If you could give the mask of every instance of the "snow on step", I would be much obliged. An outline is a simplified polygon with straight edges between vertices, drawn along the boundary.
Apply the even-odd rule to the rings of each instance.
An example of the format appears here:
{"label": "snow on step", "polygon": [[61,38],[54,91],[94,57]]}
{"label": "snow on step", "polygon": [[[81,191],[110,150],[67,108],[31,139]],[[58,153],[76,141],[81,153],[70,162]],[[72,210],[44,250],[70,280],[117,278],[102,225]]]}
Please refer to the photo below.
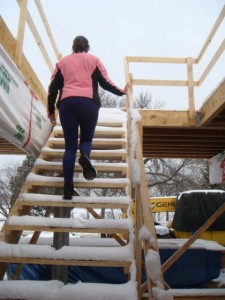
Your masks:
{"label": "snow on step", "polygon": [[96,247],[68,246],[64,246],[57,250],[49,245],[36,245],[28,244],[30,245],[22,244],[8,244],[0,240],[0,261],[5,259],[3,257],[26,258],[42,259],[63,260],[71,260],[94,261],[108,261],[133,262],[134,258],[133,254],[134,252],[133,245],[130,243],[127,245],[119,247]]}
{"label": "snow on step", "polygon": [[[59,177],[49,176],[38,175],[32,172],[27,176],[26,182],[28,182],[33,181],[33,182],[37,181],[46,182],[57,182],[64,183],[64,179],[63,177]],[[104,183],[113,184],[118,183],[118,185],[129,185],[129,179],[127,178],[96,178],[91,182],[96,183]],[[74,178],[74,182],[77,183],[87,183],[87,180],[86,180],[82,178]]]}
{"label": "snow on step", "polygon": [[[110,150],[92,150],[91,155],[91,156],[97,154],[125,154],[125,155],[127,154],[127,150],[125,149],[114,149]],[[65,149],[53,149],[49,147],[43,147],[41,151],[42,153],[47,152],[60,152],[64,153]],[[79,153],[79,150],[76,152]]]}
{"label": "snow on step", "polygon": [[168,292],[172,294],[175,297],[189,297],[193,299],[196,299],[193,297],[204,296],[208,297],[215,296],[225,296],[225,288],[210,288],[204,289],[205,288],[201,289],[169,289]]}
{"label": "snow on step", "polygon": [[[47,166],[62,166],[62,161],[58,162],[50,161],[43,160],[45,159],[38,158],[35,162],[34,166],[46,165]],[[112,163],[97,162],[93,161],[92,164],[93,166],[97,168],[98,167],[103,167],[110,168],[112,167]],[[116,168],[118,169],[123,168],[127,168],[128,166],[128,164],[126,163],[121,163],[123,162],[119,163],[113,164],[113,168],[117,167]]]}
{"label": "snow on step", "polygon": [[76,299],[77,300],[104,300],[108,299],[113,300],[123,300],[127,299],[132,300],[136,300],[138,299],[137,295],[136,282],[130,281],[124,284],[111,284],[89,283],[85,283],[79,282],[75,284],[71,284],[65,285],[62,282],[54,280],[48,281],[34,281],[22,280],[18,281],[14,280],[15,281],[4,281],[0,282],[0,299],[12,299],[41,300],[59,300],[63,299],[72,300]]}
{"label": "snow on step", "polygon": [[[107,132],[116,133],[114,132],[119,133],[126,133],[127,131],[127,129],[123,127],[113,127],[103,126],[99,126],[97,125],[95,129],[95,132]],[[62,126],[57,125],[57,126],[54,127],[53,131],[58,131],[62,130]]]}
{"label": "snow on step", "polygon": [[[132,200],[129,196],[115,197],[103,196],[99,197],[83,196],[74,196],[72,200],[70,200],[70,202],[83,203],[94,203],[101,204],[99,203],[114,204],[121,204],[130,205]],[[33,201],[37,202],[39,201],[58,202],[64,202],[68,203],[68,200],[64,200],[63,201],[62,196],[58,195],[38,194],[34,193],[21,193],[18,198],[18,201]]]}
{"label": "snow on step", "polygon": [[79,218],[58,218],[42,217],[38,217],[25,215],[23,216],[9,216],[6,222],[7,225],[28,226],[37,226],[54,227],[79,228],[83,228],[88,229],[93,228],[97,229],[102,228],[113,228],[128,229],[131,233],[133,228],[131,219],[93,219],[83,220]]}
{"label": "snow on step", "polygon": [[[98,142],[105,142],[106,144],[112,142],[121,142],[126,143],[127,141],[127,139],[125,138],[93,138],[93,143]],[[60,138],[52,137],[47,140],[50,142],[55,142],[64,143],[64,138]]]}

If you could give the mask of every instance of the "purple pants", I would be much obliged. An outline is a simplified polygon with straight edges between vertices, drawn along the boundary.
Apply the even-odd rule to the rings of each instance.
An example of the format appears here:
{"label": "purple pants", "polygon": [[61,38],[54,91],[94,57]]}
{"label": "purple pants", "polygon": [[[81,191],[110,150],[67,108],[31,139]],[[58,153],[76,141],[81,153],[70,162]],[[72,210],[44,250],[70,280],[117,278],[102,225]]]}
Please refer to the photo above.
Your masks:
{"label": "purple pants", "polygon": [[92,99],[81,97],[71,97],[65,99],[61,101],[59,108],[59,115],[64,134],[65,144],[65,152],[63,158],[63,166],[64,182],[69,183],[73,183],[73,177],[75,164],[75,160],[78,147],[78,130],[80,126],[80,141],[79,146],[80,152],[85,154],[90,155],[92,148],[92,141],[94,134],[98,118],[99,107]]}

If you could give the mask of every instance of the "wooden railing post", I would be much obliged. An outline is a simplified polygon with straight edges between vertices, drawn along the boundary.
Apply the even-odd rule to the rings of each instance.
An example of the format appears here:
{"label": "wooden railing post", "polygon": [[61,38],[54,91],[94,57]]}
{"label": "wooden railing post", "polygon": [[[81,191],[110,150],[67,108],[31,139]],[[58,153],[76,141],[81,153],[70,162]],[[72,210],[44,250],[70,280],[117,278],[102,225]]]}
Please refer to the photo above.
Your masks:
{"label": "wooden railing post", "polygon": [[23,49],[23,45],[25,28],[26,16],[27,10],[27,6],[28,0],[23,0],[21,1],[20,12],[19,22],[17,34],[17,39],[15,53],[15,62],[18,67],[19,68],[20,68],[22,61]]}
{"label": "wooden railing post", "polygon": [[194,90],[193,73],[193,59],[190,57],[188,57],[187,60],[187,68],[188,86],[188,90],[189,108],[189,118],[190,124],[194,126],[196,124],[195,115],[195,111],[194,94]]}

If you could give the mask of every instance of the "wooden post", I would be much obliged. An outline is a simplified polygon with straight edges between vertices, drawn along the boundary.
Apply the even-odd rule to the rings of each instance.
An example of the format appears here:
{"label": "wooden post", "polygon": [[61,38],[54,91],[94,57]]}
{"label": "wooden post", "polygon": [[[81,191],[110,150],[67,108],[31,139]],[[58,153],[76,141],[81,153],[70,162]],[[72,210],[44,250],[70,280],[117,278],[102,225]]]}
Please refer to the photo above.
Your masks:
{"label": "wooden post", "polygon": [[141,287],[142,279],[142,243],[139,239],[138,235],[142,225],[143,225],[143,221],[141,213],[141,209],[140,196],[139,190],[136,186],[135,191],[135,249],[136,269],[136,277],[138,293],[138,298],[139,300],[141,299],[142,291]]}
{"label": "wooden post", "polygon": [[20,12],[19,22],[17,34],[17,39],[15,53],[15,62],[18,67],[19,68],[20,68],[22,61],[22,56],[23,50],[22,52],[23,46],[24,37],[25,27],[26,16],[27,10],[27,6],[28,0],[23,0],[21,1]]}
{"label": "wooden post", "polygon": [[[52,279],[58,280],[63,282],[66,284],[67,284],[68,278],[68,266],[53,265],[52,268]],[[53,243],[53,247],[57,250],[64,246],[68,246],[69,244],[69,233],[67,232],[55,232],[54,234]],[[58,207],[54,209],[54,217],[57,218],[70,218],[70,208],[68,208]]]}
{"label": "wooden post", "polygon": [[194,90],[193,73],[193,59],[191,58],[187,58],[187,69],[188,85],[188,89],[189,107],[189,118],[190,124],[194,126],[196,124],[195,115],[195,111],[194,94]]}

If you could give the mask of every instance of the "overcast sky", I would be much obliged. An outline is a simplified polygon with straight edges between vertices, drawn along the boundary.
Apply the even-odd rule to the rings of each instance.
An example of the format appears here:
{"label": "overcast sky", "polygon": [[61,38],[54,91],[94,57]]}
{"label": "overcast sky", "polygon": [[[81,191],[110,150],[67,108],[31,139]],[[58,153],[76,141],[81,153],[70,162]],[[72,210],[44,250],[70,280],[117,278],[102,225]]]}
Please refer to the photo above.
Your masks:
{"label": "overcast sky", "polygon": [[[123,61],[125,56],[155,56],[178,57],[197,57],[220,12],[225,4],[225,0],[90,0],[63,0],[41,0],[42,4],[58,48],[63,56],[71,53],[72,41],[76,35],[83,35],[87,37],[90,43],[91,53],[99,57],[105,65],[112,80],[118,85],[123,87],[125,83],[124,66]],[[144,65],[130,65],[134,78],[155,79],[176,79],[186,80],[186,68],[182,66],[161,65],[157,64],[152,65],[148,64]],[[154,99],[166,102],[165,109],[171,109],[180,110],[188,108],[187,88],[177,88],[151,87],[147,89]],[[51,75],[45,64],[34,40],[27,26],[25,34],[24,47],[25,54],[45,87],[47,89]],[[225,55],[220,58],[212,74],[201,88],[195,91],[196,109],[200,107],[207,96],[224,77]],[[19,16],[19,8],[16,0],[0,0],[0,12],[12,33],[16,38]],[[225,20],[200,67],[194,69],[194,79],[198,80],[202,70],[213,53],[223,40],[225,31]],[[48,50],[49,44],[33,0],[28,0],[28,8],[41,35]],[[55,66],[56,58],[50,49],[52,62]],[[134,90],[135,94],[147,88],[139,87]]]}

